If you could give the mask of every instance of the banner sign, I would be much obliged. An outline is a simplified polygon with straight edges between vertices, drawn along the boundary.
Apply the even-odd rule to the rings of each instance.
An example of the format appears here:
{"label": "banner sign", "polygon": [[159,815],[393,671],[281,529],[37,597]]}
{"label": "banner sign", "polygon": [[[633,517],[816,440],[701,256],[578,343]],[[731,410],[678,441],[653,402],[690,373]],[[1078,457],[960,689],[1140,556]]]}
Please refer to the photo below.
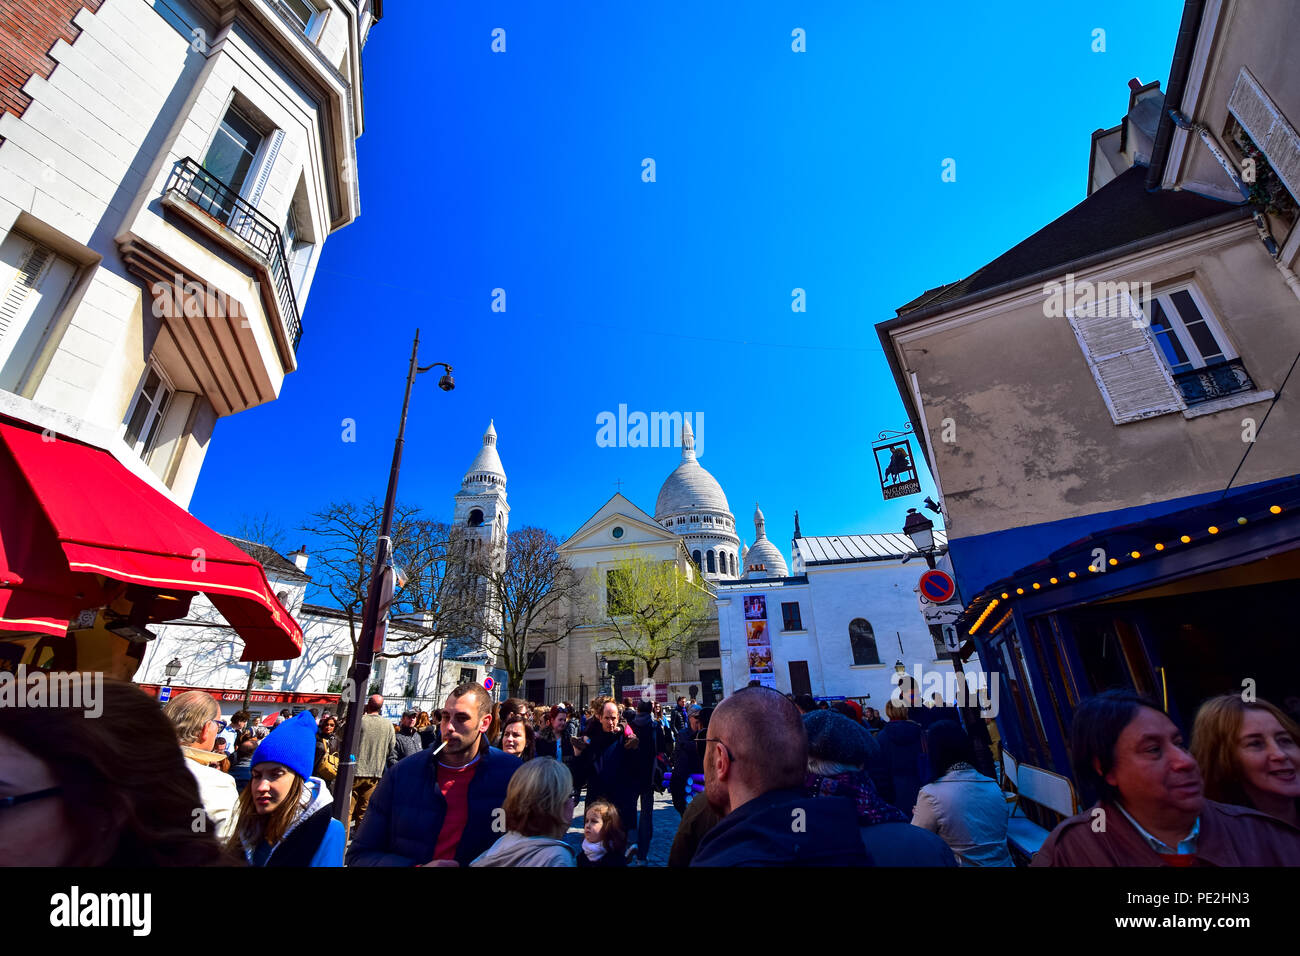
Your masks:
{"label": "banner sign", "polygon": [[911,443],[911,437],[906,433],[881,432],[879,438],[871,445],[877,466],[884,500],[890,500],[922,492]]}
{"label": "banner sign", "polygon": [[767,621],[766,604],[766,595],[744,595],[743,604],[745,614],[746,640],[750,680],[759,682],[763,686],[776,689],[776,677]]}

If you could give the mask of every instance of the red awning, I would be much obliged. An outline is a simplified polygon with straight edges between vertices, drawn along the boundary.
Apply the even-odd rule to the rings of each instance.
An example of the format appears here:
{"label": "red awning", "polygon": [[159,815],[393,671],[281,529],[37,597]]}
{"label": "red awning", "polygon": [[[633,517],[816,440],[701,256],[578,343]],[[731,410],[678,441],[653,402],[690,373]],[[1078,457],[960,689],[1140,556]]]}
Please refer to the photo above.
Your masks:
{"label": "red awning", "polygon": [[[259,563],[129,472],[107,452],[66,439],[48,440],[40,433],[0,421],[0,527],[0,629],[63,635],[80,610],[107,604],[122,590],[119,581],[161,590],[203,592],[246,643],[242,660],[273,660],[299,657],[303,644],[302,630],[277,599]],[[98,574],[112,580],[102,586]]]}

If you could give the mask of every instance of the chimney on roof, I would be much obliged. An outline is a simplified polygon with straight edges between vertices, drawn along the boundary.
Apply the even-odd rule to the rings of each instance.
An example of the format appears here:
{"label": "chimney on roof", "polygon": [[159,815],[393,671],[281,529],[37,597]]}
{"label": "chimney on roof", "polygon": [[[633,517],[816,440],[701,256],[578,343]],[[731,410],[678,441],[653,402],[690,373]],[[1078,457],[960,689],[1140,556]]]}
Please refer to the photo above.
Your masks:
{"label": "chimney on roof", "polygon": [[309,555],[304,545],[295,551],[290,553],[288,556],[299,570],[305,573],[308,563]]}
{"label": "chimney on roof", "polygon": [[1128,81],[1128,86],[1131,91],[1136,92],[1141,89],[1144,85],[1140,79],[1135,76]]}

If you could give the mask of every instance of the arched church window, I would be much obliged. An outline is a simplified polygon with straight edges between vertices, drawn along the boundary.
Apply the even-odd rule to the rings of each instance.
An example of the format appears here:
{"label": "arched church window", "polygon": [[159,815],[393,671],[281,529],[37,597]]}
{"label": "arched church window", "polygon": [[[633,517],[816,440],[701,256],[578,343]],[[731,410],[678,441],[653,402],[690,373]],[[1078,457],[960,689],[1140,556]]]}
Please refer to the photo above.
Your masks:
{"label": "arched church window", "polygon": [[716,573],[715,557],[715,553],[711,548],[707,554],[707,570],[711,573]]}
{"label": "arched church window", "polygon": [[701,566],[701,552],[698,550],[694,550],[692,556],[694,562],[698,568],[702,567]]}
{"label": "arched church window", "polygon": [[855,665],[879,664],[880,660],[873,630],[867,619],[857,618],[851,621],[849,628],[849,635],[853,657]]}
{"label": "arched church window", "polygon": [[481,509],[474,508],[469,514],[467,523],[469,527],[478,527],[482,525],[484,520],[484,515]]}

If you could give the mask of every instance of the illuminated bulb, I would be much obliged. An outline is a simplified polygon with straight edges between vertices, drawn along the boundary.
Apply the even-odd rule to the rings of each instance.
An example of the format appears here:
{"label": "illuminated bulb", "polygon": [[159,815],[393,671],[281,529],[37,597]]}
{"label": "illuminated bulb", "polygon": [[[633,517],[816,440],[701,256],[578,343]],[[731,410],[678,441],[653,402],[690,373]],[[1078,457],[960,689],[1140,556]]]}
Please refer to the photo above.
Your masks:
{"label": "illuminated bulb", "polygon": [[1269,508],[1269,511],[1273,514],[1280,514],[1282,510],[1280,506],[1274,505]]}
{"label": "illuminated bulb", "polygon": [[1164,550],[1165,546],[1161,543],[1157,543],[1155,546],[1155,550],[1160,551]]}
{"label": "illuminated bulb", "polygon": [[1219,533],[1219,527],[1211,525],[1207,530],[1211,534],[1215,534]]}
{"label": "illuminated bulb", "polygon": [[1131,552],[1131,557],[1135,559],[1141,558],[1140,557],[1140,552],[1136,551],[1132,551],[1134,552]]}
{"label": "illuminated bulb", "polygon": [[1077,577],[1077,573],[1073,571],[1068,572],[1068,577],[1072,579]]}
{"label": "illuminated bulb", "polygon": [[1022,595],[1025,593],[1023,588],[1018,588],[1017,587],[1016,592],[1018,595]]}
{"label": "illuminated bulb", "polygon": [[1237,519],[1237,525],[1243,525],[1247,524],[1247,520],[1244,516]]}
{"label": "illuminated bulb", "polygon": [[1031,586],[1035,589],[1040,589],[1040,585],[1038,582],[1034,582]]}
{"label": "illuminated bulb", "polygon": [[1118,560],[1114,558],[1110,558],[1108,562],[1111,566],[1115,566],[1118,564]]}
{"label": "illuminated bulb", "polygon": [[1053,577],[1049,579],[1051,584],[1057,584],[1058,582],[1058,578],[1054,577]]}
{"label": "illuminated bulb", "polygon": [[1191,539],[1190,536],[1184,535],[1179,538],[1182,543],[1190,543]]}
{"label": "illuminated bulb", "polygon": [[1009,599],[1009,593],[1005,592],[1002,593],[1002,598],[1005,599]]}

